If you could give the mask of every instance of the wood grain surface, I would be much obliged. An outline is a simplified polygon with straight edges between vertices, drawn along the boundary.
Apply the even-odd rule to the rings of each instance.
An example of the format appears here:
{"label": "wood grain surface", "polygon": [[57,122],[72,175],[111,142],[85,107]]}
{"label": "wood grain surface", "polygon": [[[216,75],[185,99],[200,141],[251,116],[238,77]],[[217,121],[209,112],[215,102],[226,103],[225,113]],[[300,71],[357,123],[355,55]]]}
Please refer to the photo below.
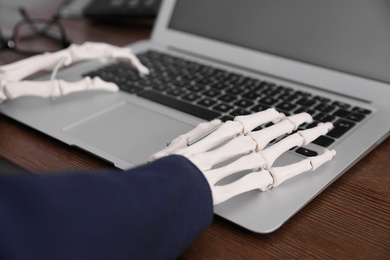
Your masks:
{"label": "wood grain surface", "polygon": [[[263,235],[250,232],[216,216],[211,226],[183,253],[179,259],[375,259],[390,259],[390,139],[387,139],[348,171],[274,233]],[[108,163],[87,153],[64,144],[37,131],[21,124],[0,114],[0,156],[26,169],[39,173],[49,173],[73,170],[98,170],[115,168]],[[87,41],[103,41],[121,46],[136,41],[150,37],[151,28],[128,23],[120,24],[99,24],[80,18],[62,19],[69,37],[73,42],[80,43]],[[43,5],[48,0],[37,0],[29,9],[34,16],[49,16],[54,8]],[[26,56],[3,50],[0,54],[0,65],[21,59]],[[17,2],[22,3],[24,1],[2,0],[0,4],[0,10],[8,10],[16,14]],[[13,19],[2,16],[0,26]],[[8,13],[7,17],[14,17]]]}

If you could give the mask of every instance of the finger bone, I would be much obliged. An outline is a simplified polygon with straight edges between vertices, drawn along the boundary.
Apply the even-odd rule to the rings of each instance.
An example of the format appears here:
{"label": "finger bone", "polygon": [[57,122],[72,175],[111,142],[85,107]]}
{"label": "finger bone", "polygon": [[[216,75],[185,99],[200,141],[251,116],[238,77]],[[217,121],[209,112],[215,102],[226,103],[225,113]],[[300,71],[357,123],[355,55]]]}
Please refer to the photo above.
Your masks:
{"label": "finger bone", "polygon": [[311,123],[313,120],[311,115],[307,113],[303,112],[305,113],[300,113],[292,116],[286,117],[286,120],[290,121],[294,126],[294,130],[297,130],[300,125],[304,123]]}
{"label": "finger bone", "polygon": [[198,137],[203,135],[216,127],[221,124],[220,120],[217,119],[210,122],[204,122],[199,124],[193,129],[185,134],[181,135],[170,142],[170,143],[167,147],[156,153],[150,157],[149,161],[153,161],[157,159],[168,155],[171,154],[180,149],[186,148],[188,145],[188,143]]}
{"label": "finger bone", "polygon": [[301,173],[312,169],[312,167],[309,159],[307,158],[301,161],[287,166],[279,167],[272,167],[268,169],[271,174],[273,178],[273,186],[276,187],[286,180],[291,178]]}
{"label": "finger bone", "polygon": [[235,157],[241,155],[247,154],[254,149],[255,149],[256,145],[255,141],[251,138],[246,136],[239,136],[221,147],[211,151],[205,153],[195,154],[188,157],[201,171],[208,170],[214,165],[227,160]]}
{"label": "finger bone", "polygon": [[324,153],[320,155],[313,157],[309,157],[299,162],[287,166],[279,167],[273,167],[269,168],[269,172],[270,172],[272,176],[274,181],[273,186],[276,187],[283,182],[304,172],[311,170],[313,171],[326,162],[332,159],[336,153],[334,150],[330,151],[326,149]]}
{"label": "finger bone", "polygon": [[69,48],[69,52],[72,58],[71,63],[86,60],[97,59],[101,58],[108,57],[114,58],[128,63],[138,70],[141,75],[145,75],[149,74],[149,69],[142,64],[136,56],[132,53],[130,48],[124,47],[120,47],[112,45],[106,43],[90,42],[86,42],[80,45],[72,44]]}
{"label": "finger bone", "polygon": [[180,154],[186,156],[207,151],[216,146],[228,140],[233,138],[243,131],[243,129],[241,124],[237,122],[227,121],[222,125],[215,131],[201,140],[190,146],[186,148],[177,150],[175,153]]}
{"label": "finger bone", "polygon": [[173,153],[178,149],[180,149],[186,147],[187,145],[188,140],[186,136],[184,135],[182,135],[172,141],[171,142],[168,146],[156,153],[151,156],[150,155],[149,162],[150,162],[154,161],[158,159],[169,155]]}
{"label": "finger bone", "polygon": [[250,153],[250,154],[243,156],[231,163],[222,167],[205,171],[204,174],[210,184],[214,184],[226,177],[235,173],[236,173],[248,170],[254,170],[262,168],[264,166],[265,162],[263,158],[260,154],[256,153]]}
{"label": "finger bone", "polygon": [[0,69],[0,77],[2,80],[1,84],[4,85],[7,83],[17,82],[41,70],[51,70],[55,67],[59,60],[63,57],[67,57],[67,60],[70,60],[70,56],[66,49],[55,53],[46,53],[30,57],[10,64],[1,66]]}
{"label": "finger bone", "polygon": [[283,135],[284,134],[291,133],[294,129],[294,125],[288,120],[282,120],[282,121],[276,124],[258,131],[248,133],[247,137],[248,136],[255,140],[257,143],[257,151],[262,150],[263,150],[266,145],[271,141],[276,138]]}
{"label": "finger bone", "polygon": [[269,147],[262,151],[257,152],[261,154],[267,163],[266,168],[267,168],[271,167],[277,158],[283,153],[287,151],[293,147],[302,145],[304,141],[303,137],[297,133],[296,132],[295,134],[288,136],[277,143]]}
{"label": "finger bone", "polygon": [[214,121],[201,123],[195,128],[186,134],[187,138],[187,144],[190,145],[204,138],[216,130],[221,126],[221,120],[217,119],[215,119]]}
{"label": "finger bone", "polygon": [[324,153],[320,155],[312,157],[308,157],[308,158],[310,161],[312,166],[312,170],[314,170],[318,168],[320,166],[326,162],[330,160],[336,155],[336,151],[335,150],[331,150],[325,149]]}
{"label": "finger bone", "polygon": [[212,186],[211,188],[213,196],[213,204],[216,205],[225,201],[235,196],[255,189],[259,189],[263,191],[267,190],[269,185],[273,183],[273,179],[267,170],[263,170],[259,172],[253,172],[246,175],[240,179],[232,183],[226,185],[220,186]]}
{"label": "finger bone", "polygon": [[298,131],[298,135],[299,133],[303,138],[304,140],[303,145],[306,145],[310,143],[319,137],[319,136],[324,135],[333,127],[333,124],[328,122],[329,123],[319,123],[317,126],[310,129],[305,130],[301,131]]}
{"label": "finger bone", "polygon": [[59,86],[58,81],[47,81],[43,82],[33,81],[24,81],[20,82],[14,82],[9,84],[4,87],[4,92],[9,99],[14,99],[23,96],[37,96],[41,97],[58,96],[60,95],[60,90]]}
{"label": "finger bone", "polygon": [[61,80],[43,81],[26,81],[16,82],[8,84],[5,88],[5,92],[8,97],[12,99],[22,96],[38,96],[42,97],[59,96],[66,95],[70,93],[88,90],[103,90],[113,92],[117,91],[118,87],[113,83],[103,81],[99,78],[94,78],[92,81],[88,76],[79,81],[75,82],[68,82]]}
{"label": "finger bone", "polygon": [[272,122],[278,122],[283,116],[273,108],[270,108],[270,109],[249,115],[242,116],[238,116],[234,118],[234,121],[237,122],[241,123],[243,127],[243,133],[246,134],[248,133],[258,126],[259,126],[265,123]]}

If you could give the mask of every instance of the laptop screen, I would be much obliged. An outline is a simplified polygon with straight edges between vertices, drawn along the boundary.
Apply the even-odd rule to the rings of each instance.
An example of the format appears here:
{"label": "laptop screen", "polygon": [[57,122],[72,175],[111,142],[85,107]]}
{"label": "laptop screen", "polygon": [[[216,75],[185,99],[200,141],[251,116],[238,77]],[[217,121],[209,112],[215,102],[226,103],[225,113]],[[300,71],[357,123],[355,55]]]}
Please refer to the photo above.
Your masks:
{"label": "laptop screen", "polygon": [[291,1],[277,0],[178,0],[169,24],[169,28],[263,52],[360,76],[390,83],[390,0],[297,0]]}

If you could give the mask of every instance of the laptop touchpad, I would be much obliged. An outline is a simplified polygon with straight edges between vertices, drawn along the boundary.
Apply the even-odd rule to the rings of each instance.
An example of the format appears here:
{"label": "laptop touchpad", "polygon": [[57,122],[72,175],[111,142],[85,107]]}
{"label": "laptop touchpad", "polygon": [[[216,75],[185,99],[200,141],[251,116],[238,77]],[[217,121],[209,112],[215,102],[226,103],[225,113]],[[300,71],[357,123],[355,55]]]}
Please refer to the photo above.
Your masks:
{"label": "laptop touchpad", "polygon": [[151,155],[165,147],[168,142],[193,128],[193,126],[136,105],[125,102],[99,112],[89,117],[63,129],[64,132],[81,141],[81,148],[83,142],[98,149],[111,154],[131,163],[137,165],[145,163]]}

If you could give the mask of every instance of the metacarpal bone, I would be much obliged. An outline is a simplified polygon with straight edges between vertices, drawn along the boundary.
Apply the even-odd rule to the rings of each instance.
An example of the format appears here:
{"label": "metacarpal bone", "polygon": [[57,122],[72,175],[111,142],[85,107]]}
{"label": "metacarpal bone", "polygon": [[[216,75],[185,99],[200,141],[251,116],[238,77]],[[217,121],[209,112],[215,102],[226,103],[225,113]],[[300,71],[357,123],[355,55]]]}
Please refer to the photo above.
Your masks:
{"label": "metacarpal bone", "polygon": [[280,121],[284,116],[284,115],[278,112],[273,108],[271,108],[264,111],[259,112],[254,114],[241,116],[235,116],[234,121],[242,123],[243,129],[242,133],[246,134],[248,133],[258,126],[262,125],[262,124],[270,122],[274,122],[275,123]]}
{"label": "metacarpal bone", "polygon": [[213,201],[214,205],[221,203],[235,196],[251,190],[258,189],[264,191],[268,190],[268,188],[273,182],[272,178],[268,171],[262,169],[262,171],[250,173],[238,180],[232,183],[226,185],[220,186],[214,186],[211,188],[213,195]]}
{"label": "metacarpal bone", "polygon": [[209,183],[213,185],[224,178],[230,175],[244,171],[251,170],[256,170],[261,168],[264,166],[265,162],[262,156],[255,152],[253,152],[240,158],[227,165],[214,169],[209,170],[204,172],[205,175]]}
{"label": "metacarpal bone", "polygon": [[243,126],[238,122],[228,121],[223,124],[216,130],[209,135],[190,146],[186,148],[175,151],[175,153],[181,155],[186,156],[207,151],[216,146],[224,142],[233,138],[243,131]]}
{"label": "metacarpal bone", "polygon": [[274,181],[272,186],[276,187],[285,181],[299,174],[307,171],[312,170],[312,171],[316,169],[321,165],[330,160],[335,156],[336,152],[333,150],[330,151],[326,149],[324,153],[320,155],[312,157],[309,157],[299,162],[287,166],[279,167],[272,167],[268,169],[272,176]]}
{"label": "metacarpal bone", "polygon": [[145,75],[149,74],[149,70],[144,66],[132,52],[130,48],[124,47],[119,47],[105,43],[91,42],[85,42],[84,44],[78,45],[73,44],[69,47],[69,51],[72,59],[67,62],[69,63],[73,63],[86,60],[96,59],[108,57],[117,59],[131,65],[138,70],[141,75]]}
{"label": "metacarpal bone", "polygon": [[66,95],[70,93],[75,92],[87,90],[101,90],[113,92],[118,91],[118,87],[113,83],[108,82],[104,81],[97,77],[93,78],[86,77],[79,81],[75,82],[66,82],[62,80],[43,81],[26,81],[10,83],[5,87],[4,92],[7,97],[11,99],[16,98],[22,96],[34,96],[47,97],[54,96],[56,97]]}
{"label": "metacarpal bone", "polygon": [[289,136],[288,136],[275,144],[257,153],[261,154],[267,163],[265,167],[266,168],[267,168],[271,167],[277,158],[283,153],[287,151],[293,147],[302,145],[304,141],[303,137],[297,133],[294,134]]}
{"label": "metacarpal bone", "polygon": [[216,119],[210,122],[204,122],[199,124],[193,129],[185,134],[181,135],[170,142],[170,144],[166,147],[160,151],[156,153],[150,157],[149,161],[153,161],[157,159],[168,155],[179,149],[182,149],[188,147],[188,143],[191,141],[195,140],[197,137],[202,136],[207,133],[222,123],[219,119]]}
{"label": "metacarpal bone", "polygon": [[256,142],[252,138],[242,135],[237,137],[230,141],[226,144],[221,147],[211,151],[199,154],[192,155],[187,157],[202,171],[208,170],[214,165],[240,155],[244,155],[248,153],[256,148]]}
{"label": "metacarpal bone", "polygon": [[281,167],[274,167],[276,168],[270,167],[268,170],[271,174],[273,178],[273,187],[276,187],[286,180],[291,178],[303,172],[305,172],[311,170],[312,168],[310,161],[307,157],[306,159],[296,163]]}
{"label": "metacarpal bone", "polygon": [[53,53],[46,53],[30,57],[13,63],[1,66],[0,69],[1,85],[5,85],[6,83],[17,82],[38,71],[43,70],[48,71],[53,69],[62,57],[68,58],[69,56],[67,49],[61,51]]}
{"label": "metacarpal bone", "polygon": [[269,127],[263,129],[258,131],[248,133],[247,137],[248,136],[255,140],[257,142],[257,146],[256,150],[258,151],[263,150],[266,145],[271,141],[276,138],[283,135],[284,134],[290,133],[294,130],[294,126],[290,121],[286,120],[282,120],[282,121]]}

